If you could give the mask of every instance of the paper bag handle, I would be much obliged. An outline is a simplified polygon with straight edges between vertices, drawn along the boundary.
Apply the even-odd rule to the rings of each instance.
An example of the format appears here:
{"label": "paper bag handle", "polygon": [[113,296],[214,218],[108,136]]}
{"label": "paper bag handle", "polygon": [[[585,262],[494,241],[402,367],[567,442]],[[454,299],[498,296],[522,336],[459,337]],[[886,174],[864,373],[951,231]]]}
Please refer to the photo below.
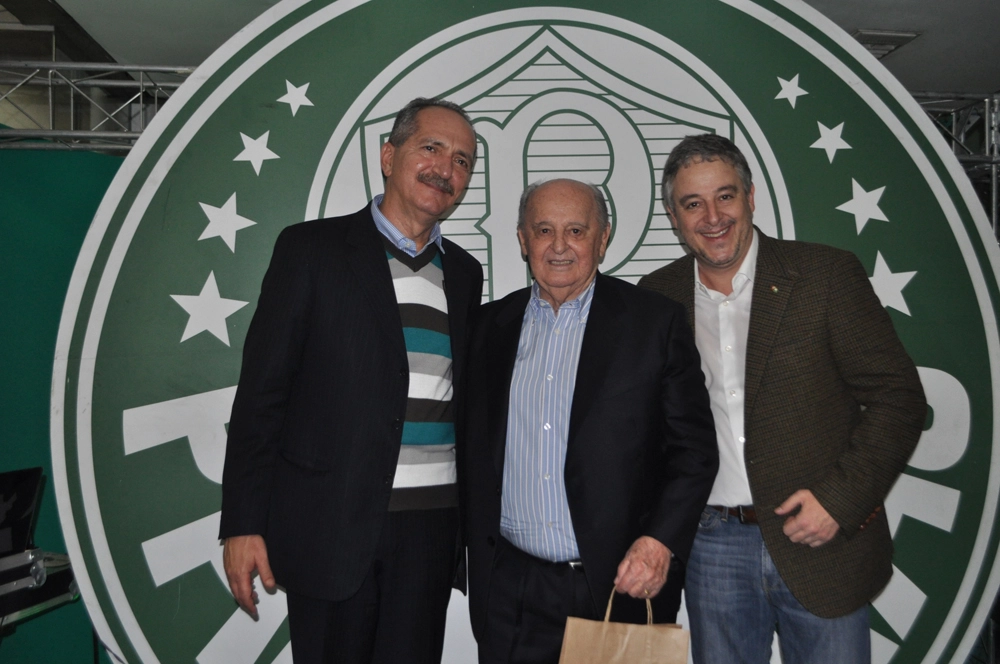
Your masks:
{"label": "paper bag handle", "polygon": [[[612,603],[616,593],[615,589],[613,587],[607,606],[604,622],[610,622]],[[647,625],[653,625],[653,617],[650,599],[645,600],[647,612]]]}

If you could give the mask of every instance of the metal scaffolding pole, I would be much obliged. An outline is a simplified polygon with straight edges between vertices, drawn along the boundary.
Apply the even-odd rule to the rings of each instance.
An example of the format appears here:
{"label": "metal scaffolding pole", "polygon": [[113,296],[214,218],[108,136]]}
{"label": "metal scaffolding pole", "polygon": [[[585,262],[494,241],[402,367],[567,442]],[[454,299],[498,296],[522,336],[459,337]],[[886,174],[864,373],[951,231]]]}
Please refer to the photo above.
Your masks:
{"label": "metal scaffolding pole", "polygon": [[[0,131],[0,149],[128,151],[162,105],[194,70],[190,67],[142,66],[87,62],[50,62],[22,60],[18,61],[0,61],[0,104],[10,104],[15,110],[21,126]],[[43,108],[32,106],[26,91],[45,87],[47,100]]]}
{"label": "metal scaffolding pole", "polygon": [[980,197],[995,236],[1000,242],[1000,162],[998,117],[1000,117],[1000,93],[969,94],[965,93],[917,92],[914,97],[950,143],[954,154],[962,165]]}

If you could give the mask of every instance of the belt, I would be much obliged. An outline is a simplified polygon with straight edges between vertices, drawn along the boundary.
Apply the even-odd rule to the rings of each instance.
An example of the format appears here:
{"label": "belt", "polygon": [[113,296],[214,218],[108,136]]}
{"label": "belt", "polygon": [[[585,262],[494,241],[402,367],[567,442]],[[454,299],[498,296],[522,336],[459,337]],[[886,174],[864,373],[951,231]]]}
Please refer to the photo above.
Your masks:
{"label": "belt", "polygon": [[757,516],[753,506],[742,506],[732,507],[709,505],[709,508],[717,510],[731,517],[737,518],[741,524],[758,524]]}
{"label": "belt", "polygon": [[565,561],[550,561],[533,555],[520,549],[501,535],[500,540],[503,545],[517,555],[537,565],[549,567],[568,567],[576,571],[583,572],[583,564],[581,560],[577,559]]}

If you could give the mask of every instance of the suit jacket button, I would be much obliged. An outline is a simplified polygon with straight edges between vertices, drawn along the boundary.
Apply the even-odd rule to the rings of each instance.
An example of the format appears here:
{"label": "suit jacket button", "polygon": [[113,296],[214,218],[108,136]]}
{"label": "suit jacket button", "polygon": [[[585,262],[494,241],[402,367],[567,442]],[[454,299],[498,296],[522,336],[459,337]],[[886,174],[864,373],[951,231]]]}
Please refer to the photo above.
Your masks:
{"label": "suit jacket button", "polygon": [[487,542],[491,547],[496,545],[495,544],[495,539],[492,535],[487,537]]}
{"label": "suit jacket button", "polygon": [[389,474],[384,477],[384,484],[389,485],[391,485],[393,481],[393,474]]}
{"label": "suit jacket button", "polygon": [[401,418],[397,418],[392,421],[392,426],[394,430],[398,430],[402,428],[402,426],[403,422]]}

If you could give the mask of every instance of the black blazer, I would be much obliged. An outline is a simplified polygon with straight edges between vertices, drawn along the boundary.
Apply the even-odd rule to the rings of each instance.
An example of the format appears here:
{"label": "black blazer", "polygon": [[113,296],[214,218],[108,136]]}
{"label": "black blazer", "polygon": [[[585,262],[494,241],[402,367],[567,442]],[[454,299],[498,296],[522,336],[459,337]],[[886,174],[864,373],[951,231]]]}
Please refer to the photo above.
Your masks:
{"label": "black blazer", "polygon": [[[625,282],[598,274],[580,357],[571,411],[565,467],[566,487],[571,516],[595,609],[603,610],[609,598],[618,565],[635,539],[648,534],[665,544],[682,561],[688,556],[700,515],[719,467],[715,431],[699,356],[681,305]],[[498,539],[510,385],[524,312],[530,297],[530,289],[523,289],[482,308],[470,344],[470,384],[467,399],[468,434],[464,460],[467,543],[469,554],[470,609],[474,634],[479,635],[484,624],[495,548]],[[615,602],[616,618],[645,622],[645,603],[629,599]],[[679,596],[663,593],[663,616],[676,611]]]}
{"label": "black blazer", "polygon": [[[263,534],[277,582],[291,591],[335,602],[355,593],[370,565],[388,506],[399,452],[408,391],[408,362],[398,309],[382,238],[367,207],[352,215],[297,224],[279,234],[244,347],[242,370],[230,422],[224,474],[220,537],[248,534]],[[448,306],[455,386],[460,386],[465,370],[465,345],[469,318],[481,300],[482,270],[478,261],[447,239],[442,257]],[[456,389],[456,418],[461,415],[460,389]]]}

